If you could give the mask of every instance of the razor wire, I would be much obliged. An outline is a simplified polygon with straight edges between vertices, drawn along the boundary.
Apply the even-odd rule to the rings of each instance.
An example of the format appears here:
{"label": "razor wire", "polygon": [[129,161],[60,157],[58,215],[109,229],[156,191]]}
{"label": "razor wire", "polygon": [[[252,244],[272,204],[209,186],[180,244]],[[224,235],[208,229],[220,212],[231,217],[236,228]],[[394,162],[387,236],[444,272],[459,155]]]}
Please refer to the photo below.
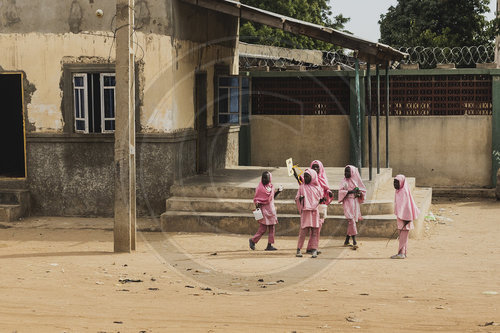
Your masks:
{"label": "razor wire", "polygon": [[424,47],[420,46],[414,47],[403,47],[399,48],[399,51],[409,54],[408,58],[401,61],[404,64],[417,64],[422,68],[433,68],[440,64],[454,64],[458,67],[469,67],[478,64],[491,63],[495,62],[495,50],[494,45],[490,44],[490,45],[469,46],[459,47]]}
{"label": "razor wire", "polygon": [[[319,50],[307,50],[282,48],[260,45],[261,52],[245,53],[240,53],[240,69],[245,70],[265,66],[279,70],[288,68],[292,66],[303,66],[307,69],[320,69],[323,67],[331,67],[336,66],[340,69],[354,69],[355,58],[352,51],[344,50],[323,51]],[[420,46],[412,47],[401,47],[397,50],[408,54],[407,58],[402,60],[392,68],[400,68],[398,64],[418,64],[420,68],[434,68],[439,64],[455,64],[456,67],[473,67],[477,64],[495,63],[495,49],[493,44],[485,45],[457,47],[424,47]]]}
{"label": "razor wire", "polygon": [[278,69],[284,69],[291,66],[303,66],[309,69],[318,68],[324,66],[335,66],[339,65],[345,67],[354,68],[355,58],[351,56],[343,50],[326,51],[316,50],[292,49],[268,46],[263,45],[259,45],[258,49],[251,52],[240,51],[240,69],[249,69],[253,67],[268,67]]}

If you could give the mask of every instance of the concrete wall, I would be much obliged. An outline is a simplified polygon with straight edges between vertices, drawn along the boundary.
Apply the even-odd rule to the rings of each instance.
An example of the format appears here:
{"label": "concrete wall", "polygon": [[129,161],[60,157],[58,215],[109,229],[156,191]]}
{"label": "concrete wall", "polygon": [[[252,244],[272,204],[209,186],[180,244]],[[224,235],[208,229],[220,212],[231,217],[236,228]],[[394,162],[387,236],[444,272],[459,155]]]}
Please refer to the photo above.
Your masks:
{"label": "concrete wall", "polygon": [[273,115],[253,115],[250,120],[251,140],[251,164],[258,166],[285,166],[285,160],[291,157],[301,166],[308,166],[311,161],[315,159],[321,160],[325,166],[334,167],[345,166],[349,161],[349,116],[315,116],[311,115],[305,116],[299,116],[287,115],[283,116]]}
{"label": "concrete wall", "polygon": [[[62,135],[31,134],[28,143],[28,181],[32,202],[32,214],[39,215],[88,216],[113,216],[114,169],[113,164],[114,141],[112,135],[101,138],[94,136],[75,138]],[[196,146],[194,131],[186,131],[170,135],[138,135],[137,140],[137,210],[139,215],[158,215],[165,210],[165,200],[169,195],[170,185],[177,179],[192,175],[196,164],[194,159]]]}
{"label": "concrete wall", "polygon": [[[416,178],[417,186],[472,187],[491,187],[492,162],[491,157],[492,141],[491,116],[417,116],[397,117],[390,117],[389,127],[389,159],[394,175],[401,173]],[[381,165],[385,167],[385,118],[381,119],[381,144]],[[373,117],[373,155],[374,167],[376,162],[375,129],[375,117]]]}
{"label": "concrete wall", "polygon": [[[113,197],[114,181],[113,166],[114,140],[112,135],[79,137],[72,137],[67,135],[41,134],[30,134],[28,138],[28,181],[32,202],[32,214],[39,215],[70,216],[113,216]],[[196,165],[196,133],[190,129],[169,134],[138,134],[137,139],[137,215],[159,215],[165,211],[165,201],[170,195],[170,186],[175,182],[194,174]],[[210,131],[208,137],[208,159],[212,169],[238,165],[238,128],[221,127]]]}
{"label": "concrete wall", "polygon": [[[416,178],[418,186],[491,187],[491,116],[416,116],[414,117],[390,117],[390,162],[394,175],[401,173]],[[291,156],[295,163],[304,166],[314,159],[320,159],[326,166],[339,167],[349,163],[349,116],[284,116],[260,115],[251,117],[251,151],[252,165],[263,166],[284,166],[284,161]],[[380,145],[381,166],[385,168],[385,118],[381,118]],[[375,117],[373,117],[373,162],[376,167],[376,145],[375,138],[376,132]],[[368,162],[367,141],[365,158]]]}
{"label": "concrete wall", "polygon": [[[24,72],[25,119],[26,123],[28,182],[32,195],[34,214],[63,215],[110,215],[113,210],[113,136],[108,134],[78,134],[73,132],[72,119],[65,118],[67,105],[64,94],[64,67],[73,64],[115,64],[115,44],[113,40],[115,1],[63,0],[17,0],[14,5],[10,0],[0,0],[0,72]],[[229,74],[238,74],[237,36],[239,23],[237,18],[192,6],[176,0],[136,0],[135,45],[137,68],[137,160],[138,214],[162,214],[170,186],[176,178],[195,174],[196,158],[196,133],[194,129],[195,101],[195,71],[205,71],[207,75],[207,125],[213,128],[214,108],[214,77],[216,68],[224,67]],[[213,155],[211,168],[237,164],[237,128],[219,133],[215,127],[209,140],[212,149],[208,154]],[[95,15],[96,9],[102,9],[105,15],[100,18]]]}
{"label": "concrete wall", "polygon": [[495,192],[497,200],[500,200],[500,168],[497,172],[496,178],[497,178],[496,192]]}
{"label": "concrete wall", "polygon": [[323,52],[318,50],[312,50],[296,49],[279,47],[264,45],[255,44],[251,44],[240,42],[239,45],[239,50],[240,54],[250,55],[269,57],[272,59],[281,59],[279,58],[293,59],[297,61],[305,62],[317,65],[323,65]]}

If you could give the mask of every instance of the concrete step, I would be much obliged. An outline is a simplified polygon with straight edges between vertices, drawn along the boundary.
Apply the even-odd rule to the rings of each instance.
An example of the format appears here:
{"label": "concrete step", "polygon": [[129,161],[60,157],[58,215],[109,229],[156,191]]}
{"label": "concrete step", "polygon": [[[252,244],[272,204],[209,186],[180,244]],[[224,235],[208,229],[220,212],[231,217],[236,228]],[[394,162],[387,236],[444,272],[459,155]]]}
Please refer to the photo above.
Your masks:
{"label": "concrete step", "polygon": [[[255,187],[233,186],[218,186],[196,185],[171,185],[171,193],[173,197],[211,198],[243,199],[253,199],[255,192]],[[279,196],[280,199],[294,199],[297,193],[298,185],[292,185],[292,188],[284,188],[284,191]],[[337,191],[334,190],[335,197],[338,197]]]}
{"label": "concrete step", "polygon": [[17,204],[17,205],[0,204],[0,221],[7,222],[17,221],[19,218],[23,216],[23,211],[21,205]]}
{"label": "concrete step", "polygon": [[[252,199],[209,198],[179,197],[172,197],[166,200],[166,211],[204,212],[219,212],[223,213],[232,212],[238,213],[239,212],[248,213],[255,209],[255,206]],[[361,206],[361,211],[363,215],[372,215],[393,214],[393,202],[390,200],[374,200],[366,201]],[[284,214],[297,214],[297,208],[294,200],[290,199],[282,200],[275,200],[276,209],[279,215]],[[343,206],[337,202],[332,202],[328,208],[328,215],[343,215]]]}
{"label": "concrete step", "polygon": [[23,201],[29,199],[29,191],[25,189],[18,189],[0,188],[0,204],[19,204]]}
{"label": "concrete step", "polygon": [[[252,199],[255,192],[255,188],[259,183],[262,171],[267,170],[271,171],[273,176],[272,179],[275,188],[282,184],[285,192],[280,195],[280,199],[294,199],[298,188],[298,185],[294,177],[288,177],[286,168],[240,167],[215,170],[212,174],[202,175],[198,175],[179,180],[170,189],[171,196],[182,197],[228,198],[241,199]],[[376,192],[379,186],[386,183],[391,179],[392,169],[381,169],[381,173],[377,175],[375,169],[373,180],[368,181],[368,169],[363,168],[363,181],[367,188],[367,198],[371,199]],[[344,171],[343,167],[337,168],[325,168],[330,183],[330,187],[337,198],[338,187],[343,177]]]}
{"label": "concrete step", "polygon": [[486,188],[470,188],[448,187],[433,187],[433,196],[438,197],[443,197],[466,198],[486,198],[493,199],[496,197],[494,188],[490,189]]}
{"label": "concrete step", "polygon": [[[253,199],[255,192],[255,186],[259,183],[256,180],[255,184],[246,182],[238,183],[233,182],[226,185],[221,179],[213,179],[212,183],[204,183],[194,184],[191,182],[180,185],[176,183],[170,187],[171,196],[175,197],[218,198],[249,199]],[[386,185],[385,187],[392,186],[392,178],[390,178],[390,168],[379,175],[373,183],[367,183],[368,192],[367,197],[371,198],[373,194],[377,193],[379,187]],[[298,184],[291,182],[286,183],[282,182],[275,182],[273,177],[273,183],[276,188],[281,184],[284,186],[284,190],[279,197],[281,199],[294,199],[298,189]],[[338,185],[337,182],[329,185],[336,199],[338,197]],[[408,178],[413,189],[415,182],[414,178]]]}
{"label": "concrete step", "polygon": [[[393,179],[395,178],[392,178],[388,179],[383,183],[378,186],[376,192],[373,194],[375,194],[375,198],[391,198],[391,200],[393,200],[395,192],[395,190],[393,184]],[[413,177],[407,177],[406,180],[410,188],[410,191],[413,193],[416,187],[416,179]]]}
{"label": "concrete step", "polygon": [[29,191],[25,189],[11,188],[0,188],[0,207],[2,207],[3,211],[0,215],[0,220],[7,221],[13,221],[18,219],[21,217],[29,215],[30,205],[30,196]]}
{"label": "concrete step", "polygon": [[[161,215],[161,223],[162,231],[169,232],[200,232],[246,234],[251,235],[255,233],[258,227],[258,223],[251,213],[226,213],[222,214],[217,212],[199,212],[167,211]],[[358,222],[358,231],[360,237],[388,237],[392,235],[396,226],[396,219],[394,215],[369,215],[364,217],[364,220]],[[300,224],[300,218],[298,214],[279,214],[278,218],[277,235],[290,236],[294,236],[298,235]],[[345,236],[347,228],[347,222],[344,216],[338,215],[326,217],[321,233],[323,236]]]}
{"label": "concrete step", "polygon": [[0,189],[4,188],[13,189],[27,189],[28,187],[27,179],[23,178],[12,178],[0,177]]}

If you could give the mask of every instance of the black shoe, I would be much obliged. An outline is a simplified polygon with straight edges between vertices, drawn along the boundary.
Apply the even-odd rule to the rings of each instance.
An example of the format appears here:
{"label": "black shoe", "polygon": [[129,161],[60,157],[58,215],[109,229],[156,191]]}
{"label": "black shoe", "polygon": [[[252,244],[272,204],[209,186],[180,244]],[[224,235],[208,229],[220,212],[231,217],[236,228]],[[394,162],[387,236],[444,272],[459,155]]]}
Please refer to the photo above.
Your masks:
{"label": "black shoe", "polygon": [[251,250],[255,250],[255,241],[254,243],[252,239],[249,239],[249,245],[251,249]]}
{"label": "black shoe", "polygon": [[312,250],[312,258],[316,258],[318,254],[318,251],[316,250]]}
{"label": "black shoe", "polygon": [[275,251],[278,249],[274,247],[270,244],[269,243],[265,250],[266,251]]}
{"label": "black shoe", "polygon": [[313,250],[311,249],[307,249],[306,252],[306,254],[312,254],[313,252]]}

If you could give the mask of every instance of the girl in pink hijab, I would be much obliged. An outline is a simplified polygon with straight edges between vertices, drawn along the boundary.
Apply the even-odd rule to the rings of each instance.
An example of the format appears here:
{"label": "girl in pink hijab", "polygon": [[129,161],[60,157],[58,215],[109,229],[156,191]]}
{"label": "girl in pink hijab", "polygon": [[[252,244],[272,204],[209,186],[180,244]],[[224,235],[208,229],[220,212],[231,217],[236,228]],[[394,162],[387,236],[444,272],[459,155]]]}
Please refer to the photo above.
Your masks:
{"label": "girl in pink hijab", "polygon": [[319,202],[323,195],[323,189],[319,186],[317,178],[318,178],[316,171],[307,168],[304,173],[304,182],[300,185],[295,199],[300,215],[300,228],[296,256],[298,257],[302,257],[301,249],[304,243],[306,235],[310,234],[308,247],[312,248],[312,257],[316,259],[319,239],[319,231],[320,225],[318,208]]}
{"label": "girl in pink hijab", "polygon": [[345,168],[344,178],[340,184],[339,189],[339,196],[338,201],[343,204],[344,214],[348,222],[347,235],[343,246],[352,246],[349,242],[351,236],[353,240],[353,249],[357,248],[356,236],[357,232],[356,224],[359,220],[363,220],[360,209],[360,204],[363,203],[366,195],[366,187],[362,181],[358,169],[354,166],[348,164]]}
{"label": "girl in pink hijab", "polygon": [[[330,189],[327,176],[326,175],[324,167],[321,161],[317,160],[313,160],[315,161],[311,162],[310,168],[314,170],[318,175],[318,183],[321,188],[323,192],[323,195],[320,203],[328,205],[332,202],[334,198],[333,193]],[[325,219],[320,219],[320,226],[318,232],[318,243],[319,240],[321,229]],[[313,250],[308,243],[306,253],[311,254]],[[322,253],[318,249],[317,254]]]}
{"label": "girl in pink hijab", "polygon": [[397,218],[397,227],[399,231],[399,247],[398,254],[391,256],[392,259],[402,259],[406,258],[408,243],[409,231],[414,228],[413,220],[417,219],[420,213],[418,208],[415,203],[404,175],[397,175],[394,179],[395,196],[394,207],[394,212]]}
{"label": "girl in pink hijab", "polygon": [[256,207],[261,209],[263,217],[259,222],[259,228],[257,232],[253,237],[249,239],[249,245],[252,250],[255,250],[255,245],[268,229],[268,244],[265,250],[268,251],[273,251],[278,250],[274,247],[275,225],[278,223],[276,209],[274,203],[274,199],[281,192],[281,188],[275,192],[274,187],[271,182],[272,180],[272,176],[270,172],[266,171],[262,173],[261,181],[255,191],[254,202]]}

